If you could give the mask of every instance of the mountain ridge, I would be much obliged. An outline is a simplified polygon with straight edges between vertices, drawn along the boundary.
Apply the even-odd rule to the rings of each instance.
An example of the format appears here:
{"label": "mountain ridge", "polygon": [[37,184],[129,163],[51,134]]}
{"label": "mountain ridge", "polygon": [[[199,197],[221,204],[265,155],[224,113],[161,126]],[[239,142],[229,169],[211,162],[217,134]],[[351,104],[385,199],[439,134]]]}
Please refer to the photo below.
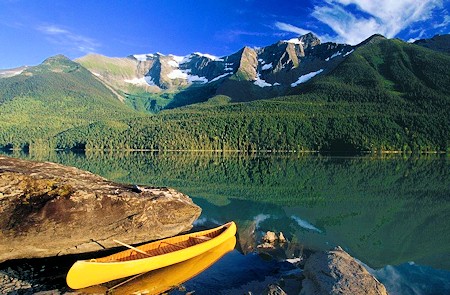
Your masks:
{"label": "mountain ridge", "polygon": [[[319,44],[311,35],[305,47],[299,39],[278,42],[263,48],[243,48],[233,55],[220,58],[198,53],[182,57],[158,54],[133,57],[123,60],[90,55],[87,59],[91,70],[62,56],[51,57],[39,66],[28,68],[14,76],[0,79],[0,147],[19,149],[55,148],[60,149],[111,150],[117,149],[176,150],[303,151],[450,151],[450,96],[449,55],[429,48],[375,35],[358,47],[327,42]],[[142,81],[154,83],[148,90],[124,81],[140,73]],[[116,88],[117,84],[104,82],[105,76],[119,79],[126,89]],[[122,103],[112,90],[125,98]],[[155,76],[144,76],[154,70]],[[166,85],[163,91],[157,84]]]}
{"label": "mountain ridge", "polygon": [[[245,46],[233,54],[221,57],[195,52],[185,56],[165,55],[160,53],[132,55],[119,60],[128,64],[127,76],[116,72],[111,65],[120,61],[116,58],[101,57],[100,60],[107,60],[110,64],[103,67],[95,66],[90,55],[75,60],[83,65],[106,83],[122,92],[124,97],[143,92],[156,94],[167,93],[179,93],[191,87],[212,84],[217,86],[214,94],[230,96],[234,101],[246,101],[260,98],[259,92],[256,87],[254,91],[247,91],[245,99],[235,95],[235,88],[240,87],[237,82],[223,83],[227,81],[250,82],[254,85],[261,88],[277,87],[288,88],[298,81],[301,76],[322,70],[326,73],[328,68],[334,67],[339,59],[351,53],[357,47],[348,45],[329,42],[323,43],[311,33],[288,40],[280,41],[262,48],[253,48]],[[207,97],[202,97],[200,101],[206,101],[213,96]],[[280,94],[279,90],[271,91],[275,95]],[[253,87],[248,83],[244,83],[244,87]],[[175,105],[180,106],[182,102],[174,102]],[[231,88],[226,86],[231,84]],[[256,91],[256,95],[251,94]]]}

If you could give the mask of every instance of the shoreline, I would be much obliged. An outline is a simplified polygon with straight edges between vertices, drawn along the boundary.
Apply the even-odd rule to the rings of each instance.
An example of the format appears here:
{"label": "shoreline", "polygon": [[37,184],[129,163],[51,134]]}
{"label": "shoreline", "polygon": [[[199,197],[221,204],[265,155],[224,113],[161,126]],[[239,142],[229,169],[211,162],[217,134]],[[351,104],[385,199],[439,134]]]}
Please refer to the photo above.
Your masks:
{"label": "shoreline", "polygon": [[335,156],[334,155],[340,156],[377,155],[393,154],[406,155],[450,155],[450,151],[436,150],[438,151],[412,151],[392,150],[358,151],[334,151],[312,150],[226,150],[186,149],[34,149],[26,150],[22,149],[6,148],[0,147],[0,151],[9,152],[22,152],[26,154],[49,152],[61,152],[84,153],[121,153],[126,152],[165,153],[163,152],[174,153],[178,152],[187,153],[223,153],[250,154],[248,155],[257,154],[315,154]]}

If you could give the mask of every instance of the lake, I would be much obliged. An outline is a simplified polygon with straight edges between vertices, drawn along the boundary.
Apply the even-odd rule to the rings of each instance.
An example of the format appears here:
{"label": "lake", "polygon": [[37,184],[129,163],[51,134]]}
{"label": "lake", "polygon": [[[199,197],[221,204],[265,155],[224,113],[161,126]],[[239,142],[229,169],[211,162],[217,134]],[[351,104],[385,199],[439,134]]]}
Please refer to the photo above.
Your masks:
{"label": "lake", "polygon": [[[118,182],[158,186],[169,186],[189,195],[204,210],[195,226],[210,226],[234,220],[238,227],[237,249],[227,254],[204,273],[185,283],[186,287],[198,290],[217,291],[225,294],[232,290],[258,292],[266,279],[271,276],[276,277],[270,269],[275,266],[280,274],[293,270],[270,261],[266,261],[254,253],[260,237],[267,231],[282,232],[287,239],[297,246],[282,253],[287,258],[298,255],[303,249],[326,250],[339,245],[364,264],[382,282],[392,294],[450,294],[450,157],[443,155],[372,155],[353,157],[326,156],[315,154],[279,154],[267,153],[248,155],[237,153],[166,152],[162,153],[131,152],[127,153],[88,153],[84,154],[51,152],[47,154],[15,154],[11,155],[29,159],[51,161],[84,169]],[[225,276],[230,273],[225,281],[217,278]]]}

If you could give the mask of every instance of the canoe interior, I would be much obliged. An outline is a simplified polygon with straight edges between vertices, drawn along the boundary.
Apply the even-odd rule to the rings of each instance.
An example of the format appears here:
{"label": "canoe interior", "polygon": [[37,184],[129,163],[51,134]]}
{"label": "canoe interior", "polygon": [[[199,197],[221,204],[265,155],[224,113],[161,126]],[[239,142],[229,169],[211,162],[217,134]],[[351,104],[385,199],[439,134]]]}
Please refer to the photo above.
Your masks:
{"label": "canoe interior", "polygon": [[90,260],[93,262],[120,262],[140,259],[171,253],[183,249],[191,247],[195,245],[203,243],[218,236],[226,230],[229,226],[229,224],[224,225],[224,226],[214,229],[170,238],[142,245],[136,248],[145,252],[147,255],[143,254],[131,249],[127,250],[108,256]]}

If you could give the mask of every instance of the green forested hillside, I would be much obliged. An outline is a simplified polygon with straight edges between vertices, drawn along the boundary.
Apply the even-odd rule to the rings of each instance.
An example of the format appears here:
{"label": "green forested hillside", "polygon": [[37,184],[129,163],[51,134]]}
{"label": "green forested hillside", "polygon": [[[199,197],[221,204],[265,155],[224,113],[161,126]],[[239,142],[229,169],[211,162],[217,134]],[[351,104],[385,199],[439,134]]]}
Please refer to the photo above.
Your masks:
{"label": "green forested hillside", "polygon": [[[44,121],[39,130],[30,131],[35,125],[28,122],[25,129],[23,120],[1,126],[0,145],[18,147],[29,144],[31,148],[38,139],[53,148],[119,149],[192,150],[289,150],[366,151],[396,150],[411,151],[448,151],[450,147],[450,76],[447,70],[450,66],[450,56],[412,44],[376,37],[358,48],[330,73],[323,76],[319,75],[307,83],[289,89],[285,96],[272,99],[233,103],[225,96],[214,97],[207,102],[166,110],[152,116],[134,112],[114,98],[113,94],[82,109],[74,108],[80,113],[74,118],[66,108],[66,116],[57,116],[60,121],[58,128],[47,129],[48,117],[40,113]],[[66,106],[71,99],[78,102],[81,97],[84,103],[96,96],[85,96],[76,91],[63,96],[64,100],[57,102]],[[30,108],[31,103],[22,103],[18,101],[15,111],[23,117],[37,107]],[[0,110],[2,114],[11,110],[15,98],[2,104]],[[19,99],[32,101],[37,99],[30,94]],[[100,114],[92,116],[93,104]],[[26,79],[22,76],[15,79]],[[81,119],[73,123],[76,118]]]}
{"label": "green forested hillside", "polygon": [[26,148],[32,146],[43,145],[42,148],[54,147],[52,140],[57,134],[65,130],[101,120],[118,120],[137,116],[133,112],[117,99],[117,97],[100,82],[88,71],[76,63],[71,61],[63,56],[57,56],[48,59],[38,66],[30,68],[19,75],[9,78],[0,79],[0,145],[15,148]]}

